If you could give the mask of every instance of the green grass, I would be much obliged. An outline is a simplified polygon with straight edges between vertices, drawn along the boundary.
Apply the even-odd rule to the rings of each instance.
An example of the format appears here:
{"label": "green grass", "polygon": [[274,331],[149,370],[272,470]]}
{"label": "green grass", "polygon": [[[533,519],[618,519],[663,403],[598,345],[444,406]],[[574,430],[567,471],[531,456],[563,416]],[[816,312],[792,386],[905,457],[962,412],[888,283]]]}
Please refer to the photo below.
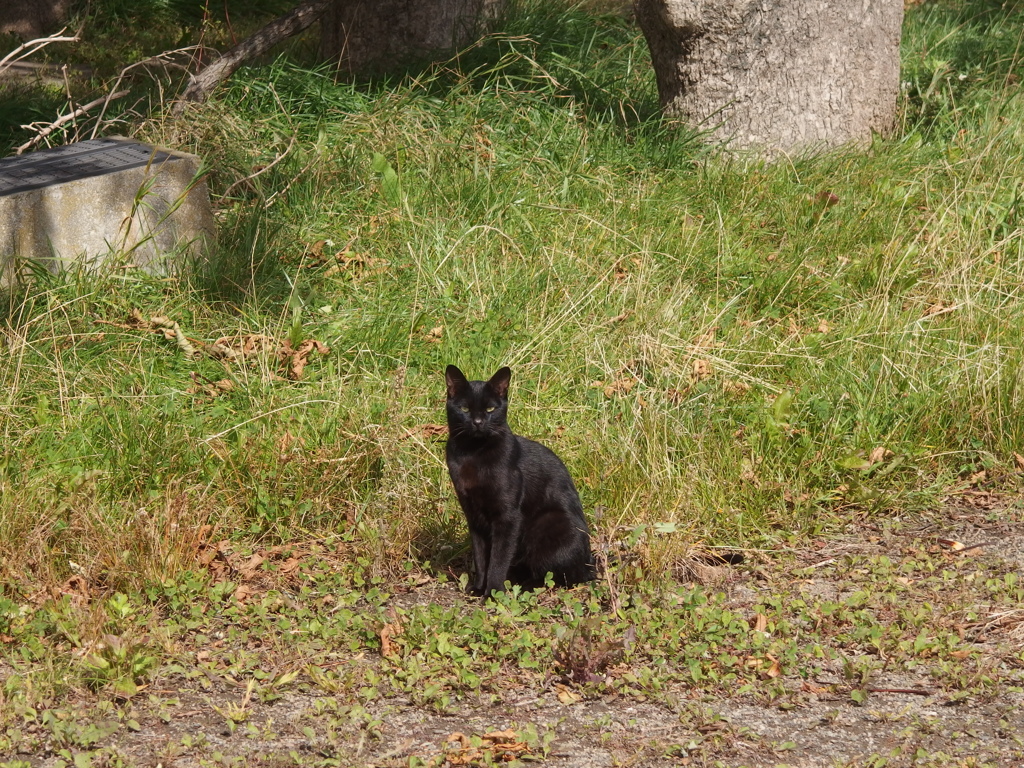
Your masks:
{"label": "green grass", "polygon": [[[1018,488],[1014,452],[1024,452],[1021,376],[1022,252],[1018,206],[1022,168],[1022,112],[1016,77],[1022,15],[984,3],[927,3],[910,11],[904,39],[906,93],[901,131],[864,152],[851,149],[769,165],[721,155],[657,116],[654,85],[642,36],[625,18],[575,7],[527,6],[503,31],[445,63],[384,81],[350,85],[290,57],[241,71],[217,99],[175,122],[157,117],[138,126],[137,136],[197,152],[208,160],[222,243],[211,264],[169,280],[123,271],[46,278],[6,301],[0,353],[0,557],[5,581],[63,580],[77,571],[109,590],[138,588],[194,565],[202,524],[235,541],[273,543],[338,534],[376,575],[397,575],[405,562],[465,566],[464,526],[444,468],[441,443],[422,427],[443,422],[443,367],[452,362],[479,378],[508,363],[514,370],[511,421],[516,431],[547,443],[568,462],[599,540],[634,539],[641,568],[672,573],[701,545],[772,548],[879,517],[899,522],[931,513],[952,489],[983,480],[998,489]],[[146,317],[168,315],[201,342],[243,334],[323,341],[331,353],[312,357],[300,381],[287,380],[267,354],[235,365],[186,358],[159,335],[117,327],[135,307]],[[214,397],[189,387],[227,377],[234,388]]]}

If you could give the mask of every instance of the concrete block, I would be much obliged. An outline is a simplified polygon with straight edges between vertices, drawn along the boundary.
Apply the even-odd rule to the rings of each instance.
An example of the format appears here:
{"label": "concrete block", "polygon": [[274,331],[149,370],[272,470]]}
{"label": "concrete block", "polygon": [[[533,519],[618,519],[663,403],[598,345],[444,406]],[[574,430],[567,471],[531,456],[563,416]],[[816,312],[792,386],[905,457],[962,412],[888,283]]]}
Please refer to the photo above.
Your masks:
{"label": "concrete block", "polygon": [[55,273],[78,260],[96,267],[112,256],[124,255],[125,260],[154,274],[172,272],[187,254],[201,256],[215,239],[215,225],[205,180],[199,175],[200,159],[193,155],[161,149],[119,136],[81,142],[0,160],[0,288],[10,286],[26,274],[25,262],[32,261]]}

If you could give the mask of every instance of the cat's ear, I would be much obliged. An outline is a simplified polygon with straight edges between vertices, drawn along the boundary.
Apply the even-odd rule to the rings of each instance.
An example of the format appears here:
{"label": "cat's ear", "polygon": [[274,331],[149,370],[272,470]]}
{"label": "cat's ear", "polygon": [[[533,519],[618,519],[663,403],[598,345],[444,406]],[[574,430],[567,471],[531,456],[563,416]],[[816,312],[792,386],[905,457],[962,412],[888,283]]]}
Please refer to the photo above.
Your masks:
{"label": "cat's ear", "polygon": [[507,366],[502,368],[491,377],[487,383],[490,388],[497,394],[499,398],[506,399],[511,377],[511,370]]}
{"label": "cat's ear", "polygon": [[468,385],[468,381],[460,369],[453,365],[448,365],[445,371],[445,377],[448,397],[453,398]]}

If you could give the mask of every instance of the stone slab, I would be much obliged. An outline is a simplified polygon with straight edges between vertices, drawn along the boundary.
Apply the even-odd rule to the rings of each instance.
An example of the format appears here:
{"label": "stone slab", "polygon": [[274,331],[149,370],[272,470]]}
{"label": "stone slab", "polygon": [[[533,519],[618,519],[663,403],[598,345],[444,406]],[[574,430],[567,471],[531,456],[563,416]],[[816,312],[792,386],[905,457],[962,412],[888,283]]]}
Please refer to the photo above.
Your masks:
{"label": "stone slab", "polygon": [[200,173],[200,159],[194,155],[163,149],[121,137],[107,137],[0,160],[0,287],[10,286],[27,273],[26,262],[34,262],[55,273],[79,261],[93,268],[114,258],[158,274],[175,270],[187,256],[202,256],[215,239],[215,226],[207,187]]}

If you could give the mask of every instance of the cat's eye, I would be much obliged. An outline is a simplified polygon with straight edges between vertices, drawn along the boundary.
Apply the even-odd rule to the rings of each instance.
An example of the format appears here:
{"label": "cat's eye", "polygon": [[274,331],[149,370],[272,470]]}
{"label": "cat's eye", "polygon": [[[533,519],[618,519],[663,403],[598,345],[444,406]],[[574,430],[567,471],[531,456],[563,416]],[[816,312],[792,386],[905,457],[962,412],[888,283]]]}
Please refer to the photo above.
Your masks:
{"label": "cat's eye", "polygon": [[490,406],[485,409],[487,413],[490,413],[494,411],[495,409],[495,407],[494,406]]}
{"label": "cat's eye", "polygon": [[469,413],[470,409],[468,406],[460,406],[459,410],[464,413]]}

